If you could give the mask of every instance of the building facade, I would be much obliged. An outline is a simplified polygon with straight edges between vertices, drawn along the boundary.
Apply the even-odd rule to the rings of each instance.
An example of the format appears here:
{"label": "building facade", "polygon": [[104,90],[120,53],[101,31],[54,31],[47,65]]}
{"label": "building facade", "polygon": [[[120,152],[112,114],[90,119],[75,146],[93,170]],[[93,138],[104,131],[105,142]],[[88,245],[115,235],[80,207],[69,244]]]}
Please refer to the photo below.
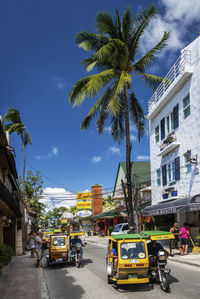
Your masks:
{"label": "building facade", "polygon": [[185,222],[189,222],[192,227],[199,227],[200,220],[200,216],[199,212],[200,208],[200,173],[199,169],[200,165],[200,103],[199,99],[200,91],[200,37],[199,37],[181,51],[181,54],[151,98],[149,102],[149,108],[148,115],[150,131],[150,149],[151,171],[152,206],[145,209],[144,215],[161,215],[174,214],[181,225]]}

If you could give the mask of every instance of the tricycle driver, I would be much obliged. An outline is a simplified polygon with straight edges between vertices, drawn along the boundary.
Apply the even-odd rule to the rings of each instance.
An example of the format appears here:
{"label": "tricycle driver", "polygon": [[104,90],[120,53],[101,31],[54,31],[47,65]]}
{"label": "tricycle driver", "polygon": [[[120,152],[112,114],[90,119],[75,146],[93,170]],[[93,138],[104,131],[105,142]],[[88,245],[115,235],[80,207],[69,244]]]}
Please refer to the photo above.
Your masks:
{"label": "tricycle driver", "polygon": [[71,244],[72,246],[77,244],[81,244],[81,257],[83,253],[82,247],[85,247],[85,245],[83,244],[81,239],[79,238],[77,237],[79,236],[74,236],[74,237],[71,242]]}
{"label": "tricycle driver", "polygon": [[172,256],[167,250],[163,248],[163,246],[159,243],[156,242],[156,240],[150,240],[152,241],[147,244],[148,250],[149,260],[150,266],[151,268],[153,261],[154,257],[157,256],[158,252],[160,251],[164,251],[166,256],[169,257],[167,256]]}

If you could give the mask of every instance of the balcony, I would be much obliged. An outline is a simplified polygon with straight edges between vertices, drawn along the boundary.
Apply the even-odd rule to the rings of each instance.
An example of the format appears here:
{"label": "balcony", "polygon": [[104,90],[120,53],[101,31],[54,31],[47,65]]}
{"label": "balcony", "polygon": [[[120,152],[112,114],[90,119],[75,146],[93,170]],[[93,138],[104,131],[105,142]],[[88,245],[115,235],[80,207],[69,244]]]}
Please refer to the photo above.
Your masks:
{"label": "balcony", "polygon": [[189,78],[192,74],[193,73],[193,69],[191,65],[191,51],[187,50],[184,50],[181,55],[177,60],[168,73],[154,93],[148,103],[148,114],[147,118],[149,119],[153,119],[172,97]]}
{"label": "balcony", "polygon": [[157,155],[158,157],[167,155],[168,154],[172,151],[177,147],[180,146],[180,143],[175,140],[177,140],[176,136],[174,132],[173,132],[169,134],[163,141],[160,145],[160,150],[161,152]]}

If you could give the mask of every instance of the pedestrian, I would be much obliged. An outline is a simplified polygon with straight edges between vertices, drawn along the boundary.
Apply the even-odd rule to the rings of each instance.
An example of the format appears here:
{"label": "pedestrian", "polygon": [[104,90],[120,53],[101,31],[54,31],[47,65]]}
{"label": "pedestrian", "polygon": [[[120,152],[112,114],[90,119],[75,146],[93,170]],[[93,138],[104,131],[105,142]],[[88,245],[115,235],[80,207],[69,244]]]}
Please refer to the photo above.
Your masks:
{"label": "pedestrian", "polygon": [[185,256],[186,255],[188,254],[188,246],[190,234],[189,231],[188,223],[187,222],[183,224],[185,225],[181,228],[180,233],[181,238],[181,242]]}
{"label": "pedestrian", "polygon": [[36,235],[34,231],[32,230],[29,234],[29,243],[31,251],[31,258],[35,258],[35,239]]}
{"label": "pedestrian", "polygon": [[183,255],[183,251],[181,247],[180,236],[180,232],[178,227],[178,223],[176,222],[172,225],[174,226],[170,228],[170,232],[174,234],[175,239],[171,240],[170,243],[170,253],[173,257],[172,253],[172,249],[179,249],[181,255]]}
{"label": "pedestrian", "polygon": [[42,232],[40,231],[38,231],[36,236],[35,239],[35,250],[37,258],[37,265],[36,263],[37,268],[40,268],[41,267],[40,262],[41,264],[41,260],[43,256],[42,255],[43,251],[42,248],[42,244],[46,243],[44,242],[46,241],[42,241],[41,235],[42,237]]}

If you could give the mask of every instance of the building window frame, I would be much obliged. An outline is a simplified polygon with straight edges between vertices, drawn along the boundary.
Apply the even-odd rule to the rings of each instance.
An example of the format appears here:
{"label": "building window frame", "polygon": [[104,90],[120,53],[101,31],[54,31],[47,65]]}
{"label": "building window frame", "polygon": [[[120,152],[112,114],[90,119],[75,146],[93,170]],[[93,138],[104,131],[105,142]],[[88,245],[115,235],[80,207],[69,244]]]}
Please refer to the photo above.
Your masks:
{"label": "building window frame", "polygon": [[190,112],[190,95],[188,94],[183,100],[183,117],[185,120],[188,116],[189,118]]}
{"label": "building window frame", "polygon": [[157,186],[161,186],[161,172],[160,168],[156,170],[157,178]]}
{"label": "building window frame", "polygon": [[192,169],[192,165],[190,161],[188,161],[188,157],[191,158],[191,150],[190,150],[185,153],[184,154],[184,174],[187,174],[191,173]]}

